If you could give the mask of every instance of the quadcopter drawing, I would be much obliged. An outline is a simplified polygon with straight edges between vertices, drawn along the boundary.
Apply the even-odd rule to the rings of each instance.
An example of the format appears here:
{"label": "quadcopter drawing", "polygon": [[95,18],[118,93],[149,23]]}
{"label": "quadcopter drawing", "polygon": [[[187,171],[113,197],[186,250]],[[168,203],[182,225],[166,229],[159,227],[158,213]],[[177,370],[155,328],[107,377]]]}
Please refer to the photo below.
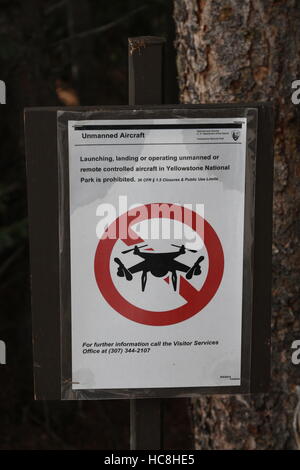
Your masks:
{"label": "quadcopter drawing", "polygon": [[117,275],[120,277],[125,277],[127,281],[131,281],[133,278],[133,274],[140,272],[142,273],[141,282],[142,291],[144,291],[146,286],[148,273],[150,273],[156,277],[163,277],[170,273],[171,273],[172,283],[174,291],[176,291],[177,285],[177,271],[186,273],[185,277],[190,280],[194,275],[197,276],[201,274],[201,268],[200,263],[204,260],[204,256],[200,256],[191,267],[176,260],[177,257],[186,253],[186,250],[197,254],[197,250],[188,249],[183,245],[180,246],[172,244],[170,245],[179,248],[179,250],[174,252],[161,253],[151,252],[143,252],[140,250],[148,245],[143,245],[139,247],[137,245],[130,249],[123,251],[122,254],[126,254],[131,252],[143,259],[143,261],[127,269],[120,259],[116,257],[114,260],[118,266]]}

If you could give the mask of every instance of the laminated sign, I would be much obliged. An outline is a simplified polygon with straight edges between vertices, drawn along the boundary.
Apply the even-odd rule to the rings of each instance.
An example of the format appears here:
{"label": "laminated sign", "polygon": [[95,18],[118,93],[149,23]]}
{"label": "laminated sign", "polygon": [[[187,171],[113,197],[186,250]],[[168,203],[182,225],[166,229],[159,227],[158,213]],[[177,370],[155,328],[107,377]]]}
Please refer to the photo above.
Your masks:
{"label": "laminated sign", "polygon": [[72,379],[72,390],[135,389],[202,387],[236,387],[241,386],[243,313],[243,281],[245,222],[245,189],[248,133],[247,117],[226,117],[140,119],[132,118],[112,119],[68,120],[68,169],[69,191]]}

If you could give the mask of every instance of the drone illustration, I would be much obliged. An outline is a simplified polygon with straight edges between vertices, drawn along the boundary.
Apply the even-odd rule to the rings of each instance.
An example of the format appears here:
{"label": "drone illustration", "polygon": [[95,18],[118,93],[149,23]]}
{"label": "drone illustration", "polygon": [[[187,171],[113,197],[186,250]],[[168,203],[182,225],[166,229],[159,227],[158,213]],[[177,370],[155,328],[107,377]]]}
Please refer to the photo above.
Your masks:
{"label": "drone illustration", "polygon": [[188,251],[193,253],[197,253],[197,250],[188,249],[183,245],[180,246],[172,244],[170,245],[179,248],[179,250],[174,252],[161,253],[151,252],[142,252],[141,249],[149,245],[134,246],[134,248],[123,251],[122,254],[126,254],[131,252],[143,259],[143,261],[127,269],[120,259],[116,257],[114,260],[118,266],[117,275],[120,277],[125,277],[127,281],[131,281],[133,278],[133,274],[140,272],[142,273],[141,282],[142,291],[144,291],[147,281],[147,275],[149,272],[156,277],[165,277],[170,271],[172,278],[172,283],[174,291],[176,291],[177,283],[177,271],[186,273],[185,277],[190,280],[194,275],[197,276],[201,274],[201,268],[200,263],[204,260],[204,256],[200,256],[191,267],[175,260],[177,257],[184,254]]}

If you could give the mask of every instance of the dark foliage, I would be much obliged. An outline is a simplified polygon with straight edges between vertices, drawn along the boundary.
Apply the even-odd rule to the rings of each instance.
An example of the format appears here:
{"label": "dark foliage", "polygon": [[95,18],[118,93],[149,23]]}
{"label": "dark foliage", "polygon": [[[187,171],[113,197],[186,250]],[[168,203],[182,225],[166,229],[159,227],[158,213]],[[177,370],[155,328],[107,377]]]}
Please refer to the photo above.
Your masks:
{"label": "dark foliage", "polygon": [[[129,404],[125,401],[62,403],[33,403],[30,303],[30,285],[27,230],[26,186],[23,126],[23,107],[74,104],[127,104],[127,38],[131,36],[148,35],[172,35],[171,0],[84,0],[80,1],[72,0],[0,0],[0,79],[5,81],[7,86],[7,104],[0,107],[0,146],[1,150],[0,171],[0,292],[1,299],[0,338],[6,341],[8,365],[0,367],[0,449],[58,449],[81,448],[124,449],[129,447]],[[166,425],[169,431],[166,445],[170,448],[188,448],[191,444],[191,438],[187,431],[186,401],[176,400],[166,404]],[[177,428],[172,427],[174,413],[179,424]]]}

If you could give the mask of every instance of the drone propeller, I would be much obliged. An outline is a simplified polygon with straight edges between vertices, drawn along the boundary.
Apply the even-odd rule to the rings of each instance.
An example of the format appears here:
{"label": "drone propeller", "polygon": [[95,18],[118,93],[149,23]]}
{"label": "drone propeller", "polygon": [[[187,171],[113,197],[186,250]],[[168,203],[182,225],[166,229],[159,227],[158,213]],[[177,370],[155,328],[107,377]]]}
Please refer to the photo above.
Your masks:
{"label": "drone propeller", "polygon": [[125,276],[128,281],[131,281],[133,278],[132,274],[129,271],[124,265],[119,258],[114,258],[114,260],[118,265],[119,266],[117,274],[119,275],[117,276],[124,277],[125,274]]}
{"label": "drone propeller", "polygon": [[[122,254],[126,254],[132,251],[134,251],[135,248],[132,248],[124,251],[122,251]],[[142,248],[148,246],[147,244],[139,247],[137,248]]]}
{"label": "drone propeller", "polygon": [[204,256],[200,256],[196,262],[194,264],[189,270],[186,274],[186,279],[190,279],[194,276],[192,275],[199,275],[201,274],[201,270],[200,263],[204,260]]}
{"label": "drone propeller", "polygon": [[[197,253],[197,250],[189,249],[185,247],[184,248],[188,251],[189,251],[193,253]],[[181,246],[173,244],[170,245],[176,247],[178,248],[181,248]]]}

